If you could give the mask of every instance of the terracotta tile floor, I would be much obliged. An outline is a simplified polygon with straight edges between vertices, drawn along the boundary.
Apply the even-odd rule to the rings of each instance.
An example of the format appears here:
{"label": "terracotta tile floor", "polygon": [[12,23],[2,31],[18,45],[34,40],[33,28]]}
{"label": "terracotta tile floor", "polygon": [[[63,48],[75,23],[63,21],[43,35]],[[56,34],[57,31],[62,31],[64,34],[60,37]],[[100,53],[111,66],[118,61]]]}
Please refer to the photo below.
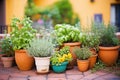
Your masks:
{"label": "terracotta tile floor", "polygon": [[119,72],[120,74],[120,68],[116,68],[118,69],[116,71],[112,70],[114,71],[108,71],[110,72],[106,71],[102,70],[103,71],[98,71],[94,73],[90,73],[92,72],[90,70],[86,72],[83,72],[83,73],[77,70],[79,69],[76,67],[73,68],[75,69],[67,70],[66,72],[57,74],[58,73],[54,73],[51,69],[50,73],[46,74],[37,74],[35,69],[33,69],[29,71],[21,71],[16,67],[18,66],[14,66],[11,68],[4,68],[1,62],[0,63],[0,80],[120,80],[120,76],[116,75],[115,72]]}

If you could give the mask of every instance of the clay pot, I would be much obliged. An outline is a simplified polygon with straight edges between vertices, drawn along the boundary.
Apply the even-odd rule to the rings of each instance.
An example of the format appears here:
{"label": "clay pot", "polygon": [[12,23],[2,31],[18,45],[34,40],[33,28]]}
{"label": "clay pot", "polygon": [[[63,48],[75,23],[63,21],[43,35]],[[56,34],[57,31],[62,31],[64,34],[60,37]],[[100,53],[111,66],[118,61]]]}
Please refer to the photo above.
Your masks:
{"label": "clay pot", "polygon": [[75,65],[77,64],[77,58],[75,54],[73,53],[73,49],[76,47],[80,47],[81,43],[79,42],[75,42],[71,43],[65,43],[64,42],[63,47],[65,46],[69,46],[70,48],[70,52],[72,55],[73,60],[70,62],[69,63],[67,67],[67,69],[72,69],[74,66]]}
{"label": "clay pot", "polygon": [[90,52],[91,51],[93,55],[96,55],[96,50],[94,48],[90,48]]}
{"label": "clay pot", "polygon": [[78,60],[77,58],[77,63],[79,71],[84,72],[88,70],[89,64],[89,60]]}
{"label": "clay pot", "polygon": [[0,54],[0,63],[2,61],[1,58],[1,57],[5,55],[6,54]]}
{"label": "clay pot", "polygon": [[13,63],[14,57],[6,57],[2,56],[1,59],[3,63],[3,66],[9,68],[10,66],[11,68]]}
{"label": "clay pot", "polygon": [[97,58],[98,54],[94,54],[96,55],[92,55],[89,59],[89,63],[90,61],[89,65],[89,69],[93,68],[96,63]]}
{"label": "clay pot", "polygon": [[105,47],[99,46],[99,54],[98,54],[100,59],[101,59],[103,63],[105,63],[106,66],[111,66],[115,64],[117,60],[118,56],[118,54],[119,46],[111,47]]}
{"label": "clay pot", "polygon": [[32,69],[34,62],[34,58],[28,55],[27,51],[25,50],[16,50],[15,53],[15,60],[17,65],[20,70],[25,70],[23,71],[28,70]]}

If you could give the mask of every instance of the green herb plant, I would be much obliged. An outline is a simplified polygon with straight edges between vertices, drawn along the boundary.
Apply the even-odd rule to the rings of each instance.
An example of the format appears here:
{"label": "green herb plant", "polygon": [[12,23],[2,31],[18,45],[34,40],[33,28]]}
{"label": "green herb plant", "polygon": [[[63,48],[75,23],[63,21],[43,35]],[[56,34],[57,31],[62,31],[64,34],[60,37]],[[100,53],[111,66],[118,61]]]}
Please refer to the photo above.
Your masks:
{"label": "green herb plant", "polygon": [[10,57],[14,56],[14,52],[13,47],[11,40],[11,38],[9,37],[5,37],[5,38],[1,40],[1,46],[0,44],[1,49],[2,49],[0,53],[3,54],[5,54],[6,57]]}
{"label": "green herb plant", "polygon": [[115,34],[116,32],[116,27],[109,24],[108,25],[103,27],[104,29],[102,32],[104,33],[101,33],[100,42],[100,46],[109,47],[115,46],[119,45],[119,40],[116,36]]}
{"label": "green herb plant", "polygon": [[59,45],[62,45],[63,43],[72,42],[79,42],[81,37],[80,34],[80,29],[77,27],[72,26],[68,24],[57,24],[55,27],[55,31],[56,39]]}
{"label": "green herb plant", "polygon": [[81,48],[75,47],[73,51],[76,55],[77,57],[77,59],[82,60],[87,60],[92,54],[92,53],[89,48],[85,47]]}
{"label": "green herb plant", "polygon": [[100,42],[100,36],[94,35],[96,34],[89,33],[86,33],[82,34],[81,40],[82,46],[83,47],[87,47],[91,49],[95,49],[97,52]]}
{"label": "green herb plant", "polygon": [[95,65],[92,69],[91,71],[92,73],[98,71],[98,70],[102,70],[105,69],[105,64],[99,59]]}
{"label": "green herb plant", "polygon": [[21,20],[17,18],[13,18],[12,21],[11,25],[12,29],[12,33],[11,31],[10,35],[13,46],[13,49],[16,50],[24,49],[28,46],[30,42],[36,35],[36,30],[32,28],[31,23],[32,25],[32,20],[31,22],[30,18],[26,17],[24,18],[22,19],[24,20]]}
{"label": "green herb plant", "polygon": [[35,39],[31,41],[29,46],[27,48],[28,53],[32,56],[35,57],[49,57],[53,54],[54,46],[54,45],[50,39],[42,38],[38,39]]}

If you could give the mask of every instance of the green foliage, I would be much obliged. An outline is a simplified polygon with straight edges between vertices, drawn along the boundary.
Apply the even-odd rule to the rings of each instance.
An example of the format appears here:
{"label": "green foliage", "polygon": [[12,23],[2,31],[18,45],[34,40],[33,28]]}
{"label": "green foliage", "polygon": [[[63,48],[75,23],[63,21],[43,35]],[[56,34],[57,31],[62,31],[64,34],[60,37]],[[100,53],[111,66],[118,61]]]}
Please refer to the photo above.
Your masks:
{"label": "green foliage", "polygon": [[26,16],[31,18],[33,15],[40,13],[40,9],[34,4],[33,0],[28,0],[27,2],[27,6],[25,8],[25,14]]}
{"label": "green foliage", "polygon": [[64,48],[60,49],[60,51],[56,51],[54,54],[53,56],[52,54],[51,60],[51,64],[54,65],[62,65],[60,64],[67,61],[71,61],[72,60],[72,56],[69,50],[69,47],[65,46],[67,47],[62,47]]}
{"label": "green foliage", "polygon": [[100,42],[100,32],[97,31],[101,29],[98,29],[98,25],[95,25],[93,22],[90,29],[91,30],[86,29],[82,32],[81,43],[82,43],[82,47],[94,48],[95,50],[99,50],[98,49]]}
{"label": "green foliage", "polygon": [[40,11],[41,18],[45,21],[50,20],[48,19],[53,19],[53,23],[55,19],[56,20],[59,20],[61,16],[60,17],[60,13],[57,7],[55,6],[49,6],[44,9]]}
{"label": "green foliage", "polygon": [[96,71],[105,69],[105,65],[101,60],[97,60],[99,61],[95,64],[94,68],[92,68],[92,72],[96,72]]}
{"label": "green foliage", "polygon": [[[36,14],[40,14],[41,15],[41,19],[42,19],[46,22],[50,20],[52,20],[53,24],[54,25],[62,23],[71,24],[75,24],[79,22],[80,21],[78,15],[77,14],[73,12],[72,6],[69,1],[70,0],[59,0],[53,4],[44,8],[40,8],[38,7],[34,4],[34,0],[28,0],[27,2],[27,6],[25,8],[25,15],[28,17],[32,18],[32,16]],[[44,25],[46,26],[45,23]]]}
{"label": "green foliage", "polygon": [[115,32],[116,31],[115,26],[113,26],[109,24],[106,26],[101,27],[104,28],[104,29],[101,34],[100,42],[100,46],[104,46],[106,47],[109,46],[107,47],[113,46],[117,46],[119,43],[119,39],[116,37]]}
{"label": "green foliage", "polygon": [[0,46],[2,50],[1,51],[0,53],[2,54],[6,54],[4,55],[8,57],[14,56],[14,52],[12,43],[10,37],[5,37],[5,38],[1,40],[1,46]]}
{"label": "green foliage", "polygon": [[99,38],[100,40],[100,36],[94,35],[96,34],[87,33],[83,33],[81,39],[82,47],[84,47],[93,48],[97,50],[100,43]]}
{"label": "green foliage", "polygon": [[[72,9],[72,6],[71,3],[69,2],[69,0],[59,0],[59,1],[57,1],[54,5],[58,9],[60,16],[59,19],[57,19],[53,17],[53,21],[54,21],[54,23],[66,23],[66,24],[74,24],[78,22],[79,20],[77,15],[73,13],[73,9]],[[78,19],[78,20],[77,19]],[[76,20],[77,20],[77,21]],[[76,21],[76,22],[75,21]]]}
{"label": "green foliage", "polygon": [[10,33],[11,39],[13,45],[13,49],[15,50],[24,49],[28,46],[31,40],[35,37],[36,31],[37,30],[34,30],[31,26],[32,21],[30,20],[31,19],[26,17],[22,20],[21,20],[17,18],[13,18],[12,21],[11,25],[12,29],[12,32]]}
{"label": "green foliage", "polygon": [[81,48],[75,47],[73,51],[76,55],[79,60],[85,60],[89,58],[92,54],[92,53],[89,48],[85,47]]}
{"label": "green foliage", "polygon": [[59,45],[62,45],[63,43],[70,42],[76,42],[80,41],[81,36],[80,35],[80,29],[77,27],[72,26],[67,24],[57,24],[55,27],[55,34],[57,38],[56,38]]}
{"label": "green foliage", "polygon": [[60,48],[59,54],[61,55],[70,53],[70,49],[69,48],[71,47],[68,46],[63,47],[61,50]]}
{"label": "green foliage", "polygon": [[48,57],[52,55],[54,49],[54,45],[50,39],[42,38],[40,39],[35,39],[30,42],[30,46],[27,47],[27,50],[30,55],[36,57]]}

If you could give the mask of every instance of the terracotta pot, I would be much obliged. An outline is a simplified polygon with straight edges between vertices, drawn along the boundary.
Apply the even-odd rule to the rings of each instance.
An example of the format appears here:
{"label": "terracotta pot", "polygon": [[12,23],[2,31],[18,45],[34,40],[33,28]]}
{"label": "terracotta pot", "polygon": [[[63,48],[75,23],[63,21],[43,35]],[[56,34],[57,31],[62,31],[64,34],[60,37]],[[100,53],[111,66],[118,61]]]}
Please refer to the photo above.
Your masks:
{"label": "terracotta pot", "polygon": [[14,58],[15,57],[6,57],[2,56],[1,59],[3,63],[3,66],[9,68],[7,67],[12,67],[13,62]]}
{"label": "terracotta pot", "polygon": [[[116,36],[120,41],[120,32],[118,32],[117,31]],[[120,59],[120,47],[119,50],[119,55],[118,59]]]}
{"label": "terracotta pot", "polygon": [[89,64],[89,60],[78,60],[77,58],[77,63],[79,71],[84,72],[88,70]]}
{"label": "terracotta pot", "polygon": [[91,51],[93,55],[96,55],[96,50],[94,48],[90,48],[90,52]]}
{"label": "terracotta pot", "polygon": [[15,53],[15,60],[17,65],[20,70],[30,70],[33,66],[34,62],[34,58],[28,55],[26,50],[16,50]]}
{"label": "terracotta pot", "polygon": [[99,46],[99,58],[104,62],[106,66],[111,66],[116,63],[118,56],[118,54],[119,46],[111,47],[103,47]]}
{"label": "terracotta pot", "polygon": [[72,69],[75,64],[76,66],[77,62],[76,60],[77,60],[76,56],[73,52],[73,49],[76,47],[80,47],[81,43],[79,42],[74,42],[72,43],[65,43],[64,42],[63,47],[65,46],[69,46],[70,47],[70,51],[72,55],[73,59],[69,64],[68,63],[67,69]]}
{"label": "terracotta pot", "polygon": [[98,54],[94,54],[96,55],[92,55],[89,59],[89,63],[90,61],[89,65],[89,69],[93,68],[96,63],[97,58]]}
{"label": "terracotta pot", "polygon": [[1,58],[1,57],[5,55],[6,54],[0,54],[0,63],[2,61]]}

